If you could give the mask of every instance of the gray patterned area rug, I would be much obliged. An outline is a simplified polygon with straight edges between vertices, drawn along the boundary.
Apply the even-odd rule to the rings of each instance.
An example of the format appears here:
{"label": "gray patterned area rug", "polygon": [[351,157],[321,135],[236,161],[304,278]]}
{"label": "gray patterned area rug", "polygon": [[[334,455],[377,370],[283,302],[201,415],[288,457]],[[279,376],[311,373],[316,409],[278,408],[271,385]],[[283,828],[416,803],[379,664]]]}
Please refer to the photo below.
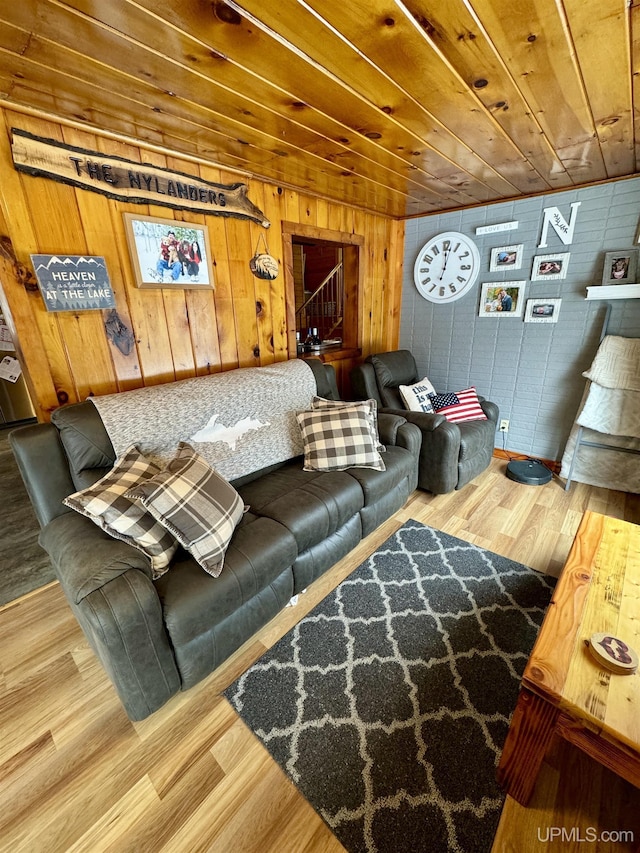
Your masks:
{"label": "gray patterned area rug", "polygon": [[230,687],[224,692],[232,705],[350,853],[429,853],[490,851],[504,799],[494,775],[519,689],[519,682],[556,581],[521,565],[412,520],[404,525]]}

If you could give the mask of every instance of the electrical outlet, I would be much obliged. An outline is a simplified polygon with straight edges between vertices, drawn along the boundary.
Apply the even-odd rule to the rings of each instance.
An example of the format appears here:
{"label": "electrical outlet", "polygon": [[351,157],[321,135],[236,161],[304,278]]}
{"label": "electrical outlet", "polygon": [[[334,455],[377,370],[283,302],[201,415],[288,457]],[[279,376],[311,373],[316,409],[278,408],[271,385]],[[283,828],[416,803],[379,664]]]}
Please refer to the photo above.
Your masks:
{"label": "electrical outlet", "polygon": [[503,419],[500,421],[499,430],[501,432],[508,432],[509,430],[509,423],[510,423],[508,419]]}

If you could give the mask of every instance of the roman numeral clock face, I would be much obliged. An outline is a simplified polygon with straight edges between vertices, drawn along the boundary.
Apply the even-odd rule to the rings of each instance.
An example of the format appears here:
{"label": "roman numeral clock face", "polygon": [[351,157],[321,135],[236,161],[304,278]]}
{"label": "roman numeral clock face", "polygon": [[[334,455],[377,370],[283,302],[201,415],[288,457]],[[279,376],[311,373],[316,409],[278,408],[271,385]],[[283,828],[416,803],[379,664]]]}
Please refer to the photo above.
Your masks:
{"label": "roman numeral clock face", "polygon": [[430,239],[420,251],[414,266],[414,280],[419,293],[426,299],[434,303],[447,304],[458,300],[470,290],[475,283],[480,271],[480,256],[477,246],[469,237],[459,232],[442,232]]}

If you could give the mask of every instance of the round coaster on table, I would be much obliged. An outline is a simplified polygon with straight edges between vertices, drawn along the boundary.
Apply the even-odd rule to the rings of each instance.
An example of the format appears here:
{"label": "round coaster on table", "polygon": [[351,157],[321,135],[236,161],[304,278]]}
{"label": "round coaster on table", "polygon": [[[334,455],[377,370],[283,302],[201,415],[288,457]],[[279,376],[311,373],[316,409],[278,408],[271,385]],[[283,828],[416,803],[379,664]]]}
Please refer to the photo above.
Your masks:
{"label": "round coaster on table", "polygon": [[631,674],[636,672],[639,663],[638,654],[623,640],[611,634],[604,632],[602,633],[594,633],[589,640],[589,648],[596,661],[608,669],[619,674]]}

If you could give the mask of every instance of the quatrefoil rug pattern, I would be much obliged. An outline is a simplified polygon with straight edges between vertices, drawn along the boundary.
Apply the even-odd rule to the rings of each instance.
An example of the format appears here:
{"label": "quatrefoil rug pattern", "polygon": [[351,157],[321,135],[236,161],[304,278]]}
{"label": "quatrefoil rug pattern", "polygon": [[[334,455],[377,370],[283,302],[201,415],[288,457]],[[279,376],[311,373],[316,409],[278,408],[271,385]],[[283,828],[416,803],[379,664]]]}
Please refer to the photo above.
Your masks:
{"label": "quatrefoil rug pattern", "polygon": [[350,853],[490,852],[504,798],[495,780],[495,771],[517,697],[520,679],[556,582],[520,564],[412,520],[405,524],[226,691],[228,700]]}

